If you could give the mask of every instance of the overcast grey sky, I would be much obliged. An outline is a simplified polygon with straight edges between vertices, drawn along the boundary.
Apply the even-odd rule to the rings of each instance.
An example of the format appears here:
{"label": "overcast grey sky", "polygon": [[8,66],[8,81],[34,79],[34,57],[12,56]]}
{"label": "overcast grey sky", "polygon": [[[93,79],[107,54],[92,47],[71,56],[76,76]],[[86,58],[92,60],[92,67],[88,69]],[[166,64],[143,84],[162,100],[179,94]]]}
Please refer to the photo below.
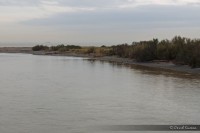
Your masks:
{"label": "overcast grey sky", "polygon": [[107,44],[130,43],[133,41],[146,40],[151,39],[156,37],[160,39],[171,38],[176,35],[179,35],[194,38],[200,38],[200,0],[0,0],[0,42],[9,42],[13,43],[18,42],[27,42],[40,43],[49,42],[83,44],[98,44],[96,45]]}

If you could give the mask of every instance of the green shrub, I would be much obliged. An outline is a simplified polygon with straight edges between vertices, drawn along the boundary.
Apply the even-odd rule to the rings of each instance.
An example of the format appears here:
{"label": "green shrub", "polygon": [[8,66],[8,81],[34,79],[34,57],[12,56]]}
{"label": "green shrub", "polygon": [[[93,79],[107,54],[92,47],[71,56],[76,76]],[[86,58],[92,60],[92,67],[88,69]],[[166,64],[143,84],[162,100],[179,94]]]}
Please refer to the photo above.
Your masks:
{"label": "green shrub", "polygon": [[36,51],[49,50],[49,47],[47,46],[41,45],[37,45],[31,48],[33,49],[31,50]]}

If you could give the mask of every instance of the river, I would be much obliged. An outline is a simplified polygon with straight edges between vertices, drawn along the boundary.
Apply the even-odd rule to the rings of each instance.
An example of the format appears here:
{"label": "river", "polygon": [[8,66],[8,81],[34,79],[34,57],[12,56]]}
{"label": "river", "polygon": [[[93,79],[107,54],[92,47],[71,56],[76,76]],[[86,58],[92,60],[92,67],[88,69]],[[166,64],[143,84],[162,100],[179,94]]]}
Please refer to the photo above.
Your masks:
{"label": "river", "polygon": [[112,63],[97,61],[90,61],[84,58],[57,56],[41,56],[25,54],[0,54],[0,132],[3,133],[73,133],[86,133],[85,127],[96,125],[126,125],[179,124],[200,124],[200,77],[184,73],[178,73],[167,71],[163,71],[155,69],[144,68],[136,66],[129,66]]}

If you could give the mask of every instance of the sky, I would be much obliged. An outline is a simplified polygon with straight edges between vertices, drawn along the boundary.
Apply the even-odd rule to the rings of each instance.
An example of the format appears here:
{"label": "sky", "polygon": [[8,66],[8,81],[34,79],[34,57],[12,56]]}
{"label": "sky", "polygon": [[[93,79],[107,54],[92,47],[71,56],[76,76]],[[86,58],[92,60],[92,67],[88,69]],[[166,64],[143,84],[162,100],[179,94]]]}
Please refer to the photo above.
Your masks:
{"label": "sky", "polygon": [[164,39],[170,39],[176,35],[180,35],[185,37],[196,38],[200,38],[200,0],[0,0],[0,44],[8,45],[11,44],[21,44],[25,45],[42,44],[50,45],[62,43],[67,44],[90,45],[111,45],[125,43],[130,43],[134,41],[149,40],[153,38]]}

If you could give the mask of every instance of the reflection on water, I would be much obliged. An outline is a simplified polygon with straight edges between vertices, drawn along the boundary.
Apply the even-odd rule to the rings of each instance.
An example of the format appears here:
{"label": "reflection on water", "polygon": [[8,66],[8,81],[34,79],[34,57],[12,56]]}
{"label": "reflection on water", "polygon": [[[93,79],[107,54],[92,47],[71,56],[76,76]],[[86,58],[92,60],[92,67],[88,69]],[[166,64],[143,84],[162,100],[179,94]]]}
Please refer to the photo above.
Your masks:
{"label": "reflection on water", "polygon": [[184,72],[181,72],[170,70],[159,68],[150,67],[137,65],[131,64],[132,65],[128,64],[119,63],[111,61],[110,62],[108,61],[104,61],[92,60],[88,59],[90,60],[85,59],[89,62],[93,64],[97,63],[98,62],[102,64],[107,63],[112,66],[115,67],[121,68],[125,67],[130,69],[139,70],[137,71],[143,74],[161,75],[170,76],[182,78],[195,79],[200,79],[200,76],[196,74],[197,75]]}
{"label": "reflection on water", "polygon": [[0,132],[5,133],[49,133],[84,132],[85,127],[92,125],[99,125],[103,124],[114,125],[151,124],[196,124],[200,123],[199,106],[200,96],[200,78],[189,74],[177,73],[170,71],[162,71],[157,69],[145,68],[137,66],[123,65],[105,62],[83,60],[82,58],[66,57],[40,56],[17,54],[0,54],[0,115],[1,119],[0,124]]}

